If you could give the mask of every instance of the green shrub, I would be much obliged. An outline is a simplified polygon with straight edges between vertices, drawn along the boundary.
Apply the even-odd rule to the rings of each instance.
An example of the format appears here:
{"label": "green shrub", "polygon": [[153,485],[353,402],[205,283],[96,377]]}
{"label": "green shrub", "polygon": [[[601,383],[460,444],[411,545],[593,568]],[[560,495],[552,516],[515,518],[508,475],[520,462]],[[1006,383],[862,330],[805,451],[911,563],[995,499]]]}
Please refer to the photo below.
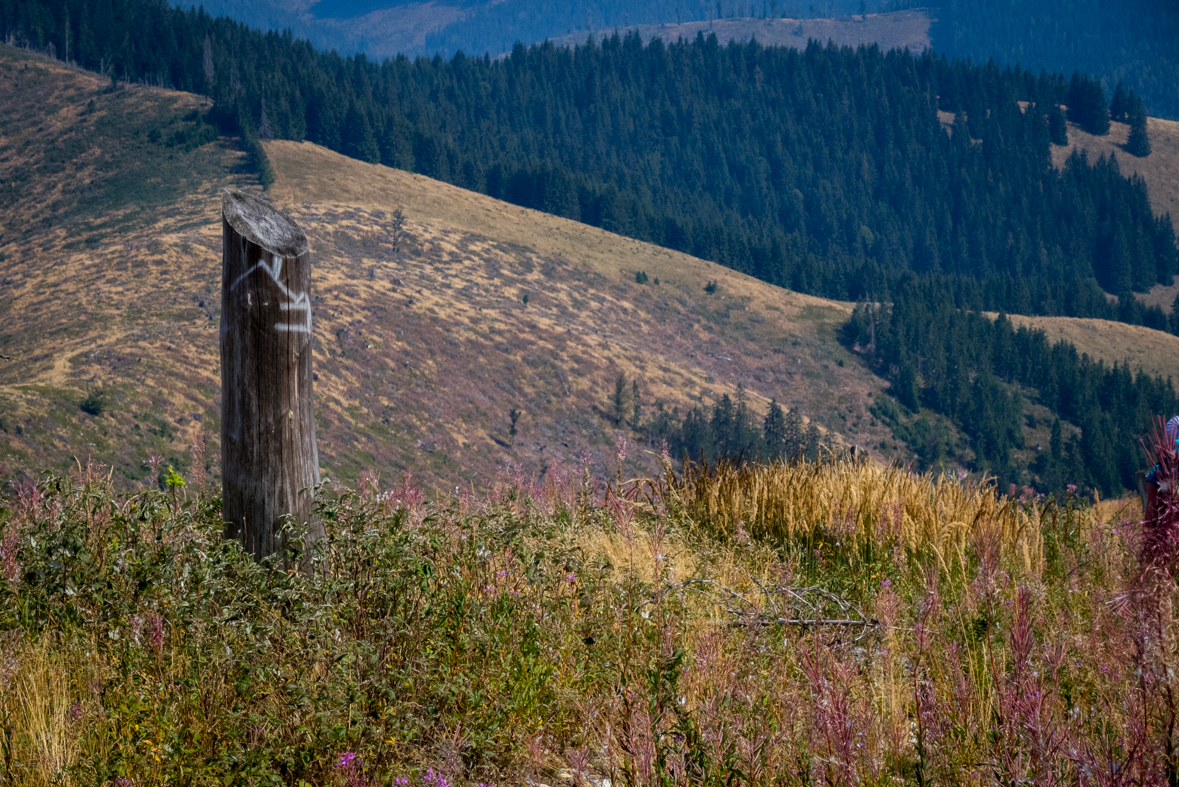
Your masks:
{"label": "green shrub", "polygon": [[79,405],[80,409],[84,412],[95,417],[103,415],[107,409],[107,405],[106,398],[101,391],[96,389],[88,392]]}

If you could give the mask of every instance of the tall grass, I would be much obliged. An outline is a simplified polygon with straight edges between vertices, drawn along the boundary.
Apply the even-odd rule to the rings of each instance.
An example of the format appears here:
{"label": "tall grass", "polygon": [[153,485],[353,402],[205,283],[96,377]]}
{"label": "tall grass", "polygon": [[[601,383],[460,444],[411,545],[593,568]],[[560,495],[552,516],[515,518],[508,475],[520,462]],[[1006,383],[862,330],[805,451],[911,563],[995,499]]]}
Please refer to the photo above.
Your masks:
{"label": "tall grass", "polygon": [[1179,653],[1173,557],[1133,509],[1002,495],[989,486],[865,465],[829,461],[793,466],[692,468],[660,479],[603,482],[591,469],[552,468],[541,482],[510,469],[483,493],[428,502],[407,478],[389,487],[370,474],[354,490],[325,486],[318,497],[328,539],[310,548],[311,575],[256,564],[221,536],[218,500],[149,490],[120,498],[93,468],[25,487],[0,509],[0,784],[263,784],[315,785],[588,784],[603,777],[624,785],[1170,784],[1176,775],[1175,678]]}
{"label": "tall grass", "polygon": [[1059,507],[1025,493],[1022,498],[1003,497],[993,483],[970,484],[945,475],[912,473],[895,464],[886,466],[866,461],[847,461],[829,455],[816,462],[739,463],[724,459],[715,465],[685,462],[679,475],[669,472],[665,480],[685,506],[685,515],[712,533],[728,537],[743,534],[786,546],[802,545],[811,552],[822,545],[839,554],[869,560],[882,549],[903,548],[910,557],[933,556],[942,568],[964,570],[969,564],[967,553],[972,540],[995,541],[1005,556],[1019,561],[1026,573],[1040,569],[1043,557],[1042,520],[1058,513]]}

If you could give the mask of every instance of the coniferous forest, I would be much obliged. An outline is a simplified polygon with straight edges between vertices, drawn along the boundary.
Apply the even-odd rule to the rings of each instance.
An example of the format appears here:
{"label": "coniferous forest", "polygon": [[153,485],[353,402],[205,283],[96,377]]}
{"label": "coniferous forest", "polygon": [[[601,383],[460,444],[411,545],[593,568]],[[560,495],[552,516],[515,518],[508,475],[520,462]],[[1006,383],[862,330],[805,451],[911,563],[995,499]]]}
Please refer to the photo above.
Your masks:
{"label": "coniferous forest", "polygon": [[[1112,368],[1079,353],[1073,345],[1064,342],[1050,343],[1043,332],[1015,326],[1002,314],[995,321],[981,314],[958,309],[946,294],[924,288],[918,279],[908,279],[891,305],[860,304],[846,328],[845,341],[863,351],[877,367],[895,369],[893,391],[899,403],[914,412],[924,406],[948,418],[968,436],[977,467],[988,469],[1004,481],[1021,482],[1020,470],[1012,463],[1012,451],[1025,448],[1024,427],[1027,417],[1024,396],[1054,413],[1050,444],[1040,447],[1032,469],[1042,488],[1060,489],[1067,483],[1094,488],[1107,495],[1136,485],[1134,474],[1142,466],[1142,450],[1137,438],[1150,430],[1152,415],[1179,412],[1179,403],[1172,382],[1115,364]],[[935,445],[916,445],[927,465],[948,457],[933,430],[920,438]],[[877,414],[889,421],[889,413]]]}
{"label": "coniferous forest", "polygon": [[[1081,430],[1081,460],[1063,434],[1038,468],[1041,482],[1080,477],[1103,491],[1129,482],[1132,441],[1148,414],[1174,406],[1170,385],[1092,364],[1069,350],[959,310],[1108,318],[1167,330],[1168,317],[1131,296],[1172,279],[1179,265],[1171,217],[1152,215],[1144,182],[1123,177],[1115,160],[1074,155],[1060,172],[1051,166],[1050,147],[1062,129],[1061,105],[1088,128],[1108,124],[1110,107],[1097,80],[895,51],[810,46],[804,51],[717,42],[714,36],[670,45],[614,36],[573,49],[517,45],[509,57],[370,60],[317,51],[308,43],[153,0],[0,0],[0,38],[35,46],[123,80],[140,80],[204,94],[213,100],[212,120],[240,134],[265,183],[269,166],[258,138],[306,139],[355,158],[410,170],[476,191],[709,259],[777,285],[826,297],[894,304],[875,316],[875,358],[910,408],[923,404],[948,417],[970,437],[979,464],[1011,477],[1010,450],[1020,445],[1020,405],[1008,383],[1037,389],[1044,405]],[[689,453],[764,450],[767,432],[749,440],[726,437],[728,428],[696,427],[728,415],[699,411],[668,423],[664,438]],[[1021,371],[1006,367],[1008,350],[1040,361]],[[1122,98],[1115,110],[1140,112],[1141,104]],[[862,346],[863,312],[849,330]],[[939,121],[938,111],[953,114],[949,129]],[[1054,387],[1034,375],[1053,375]]]}
{"label": "coniferous forest", "polygon": [[1114,3],[1103,0],[1070,0],[1067,6],[1053,0],[992,0],[982,3],[971,0],[945,0],[937,10],[931,32],[934,48],[953,58],[970,58],[979,63],[994,59],[1001,64],[1019,64],[1026,68],[1086,72],[1101,80],[1109,91],[1120,81],[1142,98],[1149,113],[1153,116],[1179,120],[1179,94],[1174,87],[1179,83],[1179,16],[1172,0],[1130,0]]}

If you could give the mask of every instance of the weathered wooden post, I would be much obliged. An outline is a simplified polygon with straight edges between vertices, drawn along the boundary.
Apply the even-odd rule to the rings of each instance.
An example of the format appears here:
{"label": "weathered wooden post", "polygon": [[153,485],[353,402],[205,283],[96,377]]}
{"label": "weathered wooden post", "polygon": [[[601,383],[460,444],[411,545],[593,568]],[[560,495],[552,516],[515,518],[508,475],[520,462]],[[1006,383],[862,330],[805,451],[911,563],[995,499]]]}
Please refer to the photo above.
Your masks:
{"label": "weathered wooden post", "polygon": [[319,480],[312,389],[310,258],[306,236],[291,218],[263,198],[228,189],[223,194],[223,272],[220,347],[222,370],[222,430],[223,515],[226,538],[236,538],[257,560],[285,549],[281,518],[287,515],[310,526],[311,539],[323,536],[322,525],[312,521],[312,488]]}

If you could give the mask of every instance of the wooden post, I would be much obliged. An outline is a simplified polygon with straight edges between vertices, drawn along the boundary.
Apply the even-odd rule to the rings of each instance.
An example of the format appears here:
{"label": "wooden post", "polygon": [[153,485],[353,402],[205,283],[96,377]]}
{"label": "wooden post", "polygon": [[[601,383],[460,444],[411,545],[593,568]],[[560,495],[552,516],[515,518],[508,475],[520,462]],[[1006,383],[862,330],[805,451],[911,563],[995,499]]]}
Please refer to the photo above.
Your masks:
{"label": "wooden post", "polygon": [[285,550],[286,538],[281,532],[284,515],[309,526],[311,540],[323,536],[323,526],[312,521],[312,487],[320,482],[312,394],[310,258],[306,236],[291,218],[262,198],[230,189],[223,194],[223,273],[220,345],[222,371],[222,429],[223,516],[226,537],[238,539],[257,560]]}

